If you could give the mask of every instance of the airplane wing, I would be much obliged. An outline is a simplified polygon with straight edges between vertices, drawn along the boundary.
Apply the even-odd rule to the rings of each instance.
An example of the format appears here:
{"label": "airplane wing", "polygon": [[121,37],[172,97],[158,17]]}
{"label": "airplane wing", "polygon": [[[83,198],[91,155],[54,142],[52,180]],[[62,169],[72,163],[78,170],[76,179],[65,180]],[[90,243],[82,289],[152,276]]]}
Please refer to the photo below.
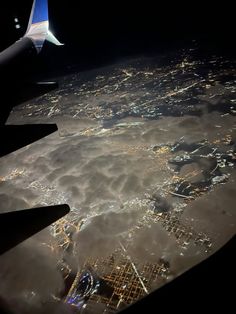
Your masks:
{"label": "airplane wing", "polygon": [[8,125],[0,126],[0,157],[1,157],[21,148],[34,142],[58,130],[57,125],[55,124],[28,124],[23,125]]}
{"label": "airplane wing", "polygon": [[57,205],[35,208],[4,213],[0,213],[0,255],[4,253],[38,232],[45,228],[60,218],[69,213],[70,209],[66,203],[62,205]]}
{"label": "airplane wing", "polygon": [[[24,72],[25,62],[27,63],[32,55],[34,56],[41,51],[45,40],[49,40],[55,44],[60,45],[59,41],[55,38],[49,30],[48,8],[48,4],[47,0],[34,0],[28,25],[28,27],[24,36],[2,52],[0,54],[0,70],[2,82],[0,83],[2,87],[10,85],[13,90],[13,99],[15,96],[16,88],[12,87],[12,82],[17,76]],[[56,205],[40,208],[33,208],[25,210],[0,214],[0,255],[52,223],[69,212],[69,205]],[[8,98],[5,107],[2,105],[0,116],[4,115],[4,120],[0,119],[0,157],[1,157],[54,132],[57,130],[56,124],[19,125],[4,125],[8,115],[13,105],[9,99],[12,97],[8,93],[8,89],[4,87],[3,92],[5,91]],[[23,65],[19,74],[17,64]],[[57,84],[49,84],[49,88],[54,88]],[[21,83],[16,80],[18,85]]]}
{"label": "airplane wing", "polygon": [[12,45],[0,53],[0,68],[2,68],[6,65],[15,60],[29,55],[36,54],[40,52],[46,40],[56,45],[64,45],[60,43],[49,29],[48,4],[48,0],[34,0],[28,24],[28,27],[24,36],[17,41]]}

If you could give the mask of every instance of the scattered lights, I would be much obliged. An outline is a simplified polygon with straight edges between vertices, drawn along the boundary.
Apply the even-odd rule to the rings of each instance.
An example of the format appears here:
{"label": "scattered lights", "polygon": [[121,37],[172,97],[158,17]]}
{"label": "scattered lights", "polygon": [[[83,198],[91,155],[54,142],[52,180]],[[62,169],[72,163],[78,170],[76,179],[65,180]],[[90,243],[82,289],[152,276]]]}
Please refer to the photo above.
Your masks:
{"label": "scattered lights", "polygon": [[19,25],[19,20],[16,16],[14,19],[15,24],[15,28],[18,29],[22,28],[21,27],[20,23]]}
{"label": "scattered lights", "polygon": [[[135,225],[128,229],[128,237],[122,241],[119,248],[106,258],[100,257],[88,257],[84,263],[79,269],[65,301],[81,310],[86,307],[90,308],[91,304],[104,303],[109,309],[120,308],[121,304],[129,304],[143,296],[152,289],[154,283],[158,285],[160,281],[173,279],[172,270],[167,261],[160,259],[153,263],[136,264],[131,257],[129,250],[137,234],[141,234],[155,224],[176,239],[177,247],[183,251],[176,251],[178,255],[188,257],[187,249],[197,248],[199,253],[202,246],[205,253],[211,252],[212,240],[207,234],[199,233],[193,224],[183,222],[182,217],[186,206],[191,202],[209,192],[217,184],[225,183],[228,179],[228,167],[234,167],[236,156],[233,149],[234,139],[234,133],[229,129],[225,132],[213,134],[210,141],[206,140],[198,142],[185,140],[186,134],[176,142],[162,132],[172,132],[168,124],[159,124],[157,144],[154,135],[146,132],[146,122],[119,120],[127,111],[129,116],[134,114],[138,117],[157,118],[162,110],[168,110],[169,115],[179,114],[180,110],[185,114],[191,112],[192,104],[188,105],[188,110],[184,112],[185,104],[201,90],[200,96],[206,101],[212,98],[205,92],[210,89],[211,93],[215,93],[212,85],[219,75],[224,76],[223,72],[214,77],[215,73],[203,80],[197,73],[193,73],[194,78],[190,77],[190,71],[194,72],[196,67],[202,64],[185,58],[173,68],[166,66],[164,74],[159,68],[152,71],[137,71],[133,68],[121,69],[117,75],[109,76],[108,82],[105,76],[97,76],[95,83],[80,84],[78,90],[74,83],[68,83],[68,87],[72,89],[72,96],[78,97],[78,103],[70,114],[74,117],[82,117],[112,119],[116,117],[119,122],[112,129],[88,126],[78,131],[79,136],[95,136],[108,141],[108,137],[112,135],[125,136],[126,130],[130,129],[131,135],[136,131],[132,129],[136,126],[142,136],[149,135],[141,142],[110,141],[115,148],[115,152],[119,151],[126,156],[132,155],[132,160],[137,160],[136,155],[141,154],[145,160],[151,160],[146,172],[142,172],[149,178],[154,175],[157,168],[161,169],[166,176],[163,182],[158,179],[153,183],[154,187],[147,190],[147,196],[143,199],[136,198],[131,201],[134,207],[140,206],[144,214]],[[56,240],[56,245],[65,252],[74,252],[75,239],[73,235],[78,233],[82,225],[86,228],[88,219],[96,214],[96,209],[92,209],[87,215],[81,219],[80,211],[75,208],[73,215],[59,220],[51,226],[51,231]],[[30,182],[29,187],[36,193],[41,190],[42,197],[39,202],[43,203],[68,201],[69,197],[66,193],[57,190],[57,186],[49,186],[37,181]],[[58,114],[58,110],[63,112],[61,100],[64,94],[53,94],[46,97],[45,104],[52,102],[52,108],[45,108],[45,116],[50,117]],[[72,269],[63,260],[59,265],[64,278],[73,278],[74,274]],[[8,175],[0,178],[0,182],[23,177],[23,170],[13,169]],[[93,102],[93,95],[108,102],[105,107],[97,105],[97,100]],[[229,115],[235,113],[234,100],[230,100],[230,106],[225,114]],[[29,104],[25,108],[31,112],[27,115],[40,116],[37,110],[32,114],[33,105]],[[102,295],[102,291],[111,286],[112,294]],[[178,77],[183,72],[189,74],[189,79],[186,74],[182,81]],[[27,163],[32,164],[35,157],[27,157]],[[170,211],[163,199],[170,199]],[[171,85],[174,79],[179,83],[178,87]],[[137,100],[137,87],[142,96]],[[113,112],[113,107],[117,107],[117,103],[121,108]],[[125,209],[129,202],[127,201],[121,204]],[[216,122],[222,121],[222,126],[217,132],[222,130],[225,122],[221,120]],[[150,253],[151,258],[155,257],[153,249]],[[190,222],[194,223],[195,219],[190,217]],[[91,274],[88,268],[95,271]],[[163,105],[158,103],[164,99]],[[94,275],[99,273],[99,279]],[[220,125],[213,123],[216,128]],[[72,80],[78,80],[76,76]],[[149,81],[149,77],[155,78]],[[88,298],[92,301],[90,305]]]}

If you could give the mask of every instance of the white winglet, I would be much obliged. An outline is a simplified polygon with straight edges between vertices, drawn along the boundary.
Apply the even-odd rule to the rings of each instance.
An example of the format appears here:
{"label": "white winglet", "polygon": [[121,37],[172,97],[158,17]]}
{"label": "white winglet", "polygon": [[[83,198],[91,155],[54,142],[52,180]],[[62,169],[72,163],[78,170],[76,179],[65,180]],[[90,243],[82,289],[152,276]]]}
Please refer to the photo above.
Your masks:
{"label": "white winglet", "polygon": [[56,38],[49,30],[48,8],[48,4],[47,0],[34,0],[28,25],[28,27],[25,36],[32,39],[35,46],[38,52],[38,54],[41,50],[45,41],[46,40],[47,40],[56,45],[63,45]]}
{"label": "white winglet", "polygon": [[62,42],[61,44],[49,29],[47,35],[46,40],[58,46],[60,46],[64,45]]}

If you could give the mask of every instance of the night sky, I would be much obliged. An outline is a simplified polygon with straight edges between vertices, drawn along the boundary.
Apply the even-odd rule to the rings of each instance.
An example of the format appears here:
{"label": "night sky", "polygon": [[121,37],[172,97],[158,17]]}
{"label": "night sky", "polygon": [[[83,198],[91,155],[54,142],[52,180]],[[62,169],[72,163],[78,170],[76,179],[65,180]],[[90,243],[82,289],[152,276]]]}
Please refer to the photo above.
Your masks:
{"label": "night sky", "polygon": [[[216,49],[221,49],[232,53],[233,44],[233,9],[231,4],[224,2],[224,5],[215,3],[208,6],[197,1],[186,4],[179,2],[173,5],[172,1],[145,1],[134,4],[123,1],[106,3],[102,2],[97,3],[85,1],[69,1],[65,2],[49,0],[50,28],[61,42],[65,43],[64,47],[59,49],[50,45],[43,51],[41,59],[46,54],[48,63],[52,68],[76,63],[89,67],[98,65],[131,55],[150,53],[158,53],[170,49],[179,48],[195,39]],[[2,30],[0,48],[3,49],[23,35],[28,22],[32,4],[32,0],[10,1],[5,3],[0,13],[1,17],[0,21]],[[15,29],[14,17],[18,17],[21,27],[20,29]]]}

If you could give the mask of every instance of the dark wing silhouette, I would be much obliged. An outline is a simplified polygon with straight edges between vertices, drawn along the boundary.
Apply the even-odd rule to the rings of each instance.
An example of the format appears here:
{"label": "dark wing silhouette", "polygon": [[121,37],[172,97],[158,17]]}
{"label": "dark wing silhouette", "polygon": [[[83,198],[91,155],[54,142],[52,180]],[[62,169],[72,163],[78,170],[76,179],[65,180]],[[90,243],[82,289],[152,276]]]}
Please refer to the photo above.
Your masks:
{"label": "dark wing silhouette", "polygon": [[61,205],[57,205],[35,208],[4,213],[0,214],[0,254],[2,254],[43,229],[51,224],[68,213],[69,213],[70,207],[66,204]]}

